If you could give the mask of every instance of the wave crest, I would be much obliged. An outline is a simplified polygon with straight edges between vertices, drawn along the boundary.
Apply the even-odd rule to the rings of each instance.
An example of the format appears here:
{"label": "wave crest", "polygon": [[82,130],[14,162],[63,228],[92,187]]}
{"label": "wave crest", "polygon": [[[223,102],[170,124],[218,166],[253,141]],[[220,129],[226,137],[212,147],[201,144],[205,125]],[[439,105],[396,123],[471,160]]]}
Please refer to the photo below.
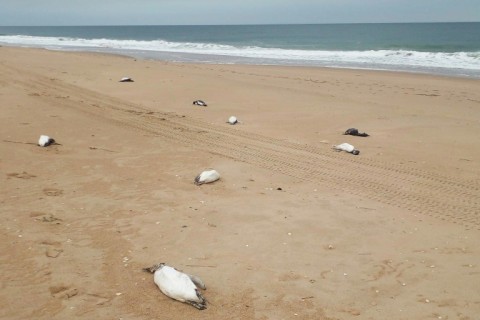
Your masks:
{"label": "wave crest", "polygon": [[150,41],[102,39],[90,39],[59,37],[41,37],[18,35],[0,35],[0,43],[54,49],[76,49],[80,50],[100,48],[106,49],[166,52],[239,57],[259,59],[272,59],[282,61],[302,61],[317,62],[323,65],[334,64],[332,65],[353,64],[368,66],[378,64],[396,66],[459,69],[480,70],[480,52],[456,52],[452,53],[440,52],[424,52],[405,50],[384,50],[350,51],[306,50],[300,50],[276,48],[267,48],[255,46],[235,46],[223,44],[183,42],[171,42],[159,39]]}

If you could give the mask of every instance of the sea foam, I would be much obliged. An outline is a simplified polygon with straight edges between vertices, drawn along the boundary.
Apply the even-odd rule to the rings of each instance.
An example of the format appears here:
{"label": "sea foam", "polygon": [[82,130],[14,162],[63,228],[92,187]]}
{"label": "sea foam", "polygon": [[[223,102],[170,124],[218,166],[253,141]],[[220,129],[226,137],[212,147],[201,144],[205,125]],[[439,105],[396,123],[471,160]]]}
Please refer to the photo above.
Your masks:
{"label": "sea foam", "polygon": [[[394,69],[434,68],[464,70],[469,70],[476,74],[480,71],[480,52],[427,52],[407,50],[373,50],[357,51],[351,50],[347,51],[329,50],[301,50],[277,48],[267,48],[256,46],[235,46],[222,44],[185,42],[172,42],[159,39],[147,41],[137,40],[91,39],[60,37],[47,37],[16,35],[0,35],[0,43],[11,45],[34,47],[40,47],[57,50],[95,50],[120,52],[124,50],[128,55],[131,51],[146,52],[165,52],[230,57],[238,57],[254,59],[250,63],[255,63],[255,59],[272,64],[299,64],[329,66],[371,68],[381,66]],[[228,63],[228,59],[222,61]]]}

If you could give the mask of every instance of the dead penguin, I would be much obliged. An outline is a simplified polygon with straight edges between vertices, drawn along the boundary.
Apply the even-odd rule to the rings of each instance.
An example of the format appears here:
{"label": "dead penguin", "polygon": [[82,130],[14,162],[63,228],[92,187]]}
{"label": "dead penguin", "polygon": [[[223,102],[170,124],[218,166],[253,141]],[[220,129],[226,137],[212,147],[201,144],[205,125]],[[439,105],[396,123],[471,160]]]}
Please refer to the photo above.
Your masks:
{"label": "dead penguin", "polygon": [[206,107],[207,105],[204,101],[200,100],[195,100],[194,102],[193,100],[193,105],[203,106]]}
{"label": "dead penguin", "polygon": [[119,82],[134,82],[134,80],[132,78],[128,77],[123,77],[123,79],[122,77],[120,81],[119,79]]}
{"label": "dead penguin", "polygon": [[233,116],[229,117],[229,118],[227,122],[232,125],[234,125],[238,123],[238,119],[234,116]]}
{"label": "dead penguin", "polygon": [[358,129],[354,128],[350,128],[345,131],[344,135],[348,135],[364,137],[368,137],[370,135],[366,133],[359,133]]}
{"label": "dead penguin", "polygon": [[207,301],[199,291],[197,286],[205,291],[206,288],[202,280],[195,276],[181,272],[172,267],[168,266],[164,263],[160,263],[148,268],[144,268],[143,270],[154,274],[154,281],[162,293],[175,300],[190,304],[199,310],[203,310],[207,308]]}
{"label": "dead penguin", "polygon": [[41,135],[38,142],[38,146],[45,147],[49,146],[53,144],[57,144],[54,139],[46,135]]}
{"label": "dead penguin", "polygon": [[194,183],[197,185],[201,185],[207,183],[211,183],[218,180],[220,178],[220,174],[215,170],[211,169],[212,170],[208,170],[204,171],[201,173],[194,179]]}
{"label": "dead penguin", "polygon": [[358,155],[360,152],[359,150],[355,149],[353,145],[347,143],[343,143],[338,145],[333,146],[333,149],[337,151],[343,151],[354,154],[354,155]]}

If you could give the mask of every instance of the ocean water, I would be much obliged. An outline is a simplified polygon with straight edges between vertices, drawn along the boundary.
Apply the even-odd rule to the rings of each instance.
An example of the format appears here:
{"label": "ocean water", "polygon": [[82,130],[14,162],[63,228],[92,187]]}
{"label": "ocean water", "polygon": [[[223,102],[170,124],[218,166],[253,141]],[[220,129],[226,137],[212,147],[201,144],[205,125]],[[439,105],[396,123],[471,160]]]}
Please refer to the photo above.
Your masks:
{"label": "ocean water", "polygon": [[243,64],[289,65],[401,71],[480,78],[480,23],[393,23],[391,24],[323,24],[289,25],[169,26],[114,26],[0,27],[0,45],[39,47],[56,50],[107,52],[132,56],[137,58],[156,59],[181,62]]}

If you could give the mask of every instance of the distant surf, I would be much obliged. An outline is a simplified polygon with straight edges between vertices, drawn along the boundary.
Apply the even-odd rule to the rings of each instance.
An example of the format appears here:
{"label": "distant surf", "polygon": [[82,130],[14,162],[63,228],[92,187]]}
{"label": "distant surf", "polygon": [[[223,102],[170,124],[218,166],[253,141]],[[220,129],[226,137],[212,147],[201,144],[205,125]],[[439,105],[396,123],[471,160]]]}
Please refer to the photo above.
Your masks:
{"label": "distant surf", "polygon": [[[0,27],[0,43],[4,45],[38,47],[55,50],[92,51],[123,54],[141,58],[200,63],[253,64],[312,66],[402,71],[480,78],[480,23],[446,24],[387,24],[389,31],[377,31],[382,27],[369,25],[360,25],[364,30],[361,37],[357,36],[359,26],[352,30],[352,25],[282,25],[277,27],[284,30],[283,34],[271,26],[178,26],[174,27],[156,26],[78,27]],[[450,32],[440,33],[438,26]],[[472,42],[472,37],[479,37],[479,42]],[[464,34],[469,31],[479,31],[475,34]],[[396,32],[397,37],[390,36]]]}

